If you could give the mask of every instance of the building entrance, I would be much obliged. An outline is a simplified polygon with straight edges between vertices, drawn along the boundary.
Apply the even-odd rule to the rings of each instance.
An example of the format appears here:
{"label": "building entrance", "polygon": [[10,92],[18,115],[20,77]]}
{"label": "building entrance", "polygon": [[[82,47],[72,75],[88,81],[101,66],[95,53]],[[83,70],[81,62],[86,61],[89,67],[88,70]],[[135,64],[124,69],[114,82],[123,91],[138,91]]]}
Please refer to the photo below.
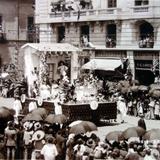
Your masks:
{"label": "building entrance", "polygon": [[135,60],[135,78],[141,83],[139,84],[145,85],[149,85],[153,83],[154,83],[155,77],[155,76],[152,70],[153,65],[153,61],[151,60]]}

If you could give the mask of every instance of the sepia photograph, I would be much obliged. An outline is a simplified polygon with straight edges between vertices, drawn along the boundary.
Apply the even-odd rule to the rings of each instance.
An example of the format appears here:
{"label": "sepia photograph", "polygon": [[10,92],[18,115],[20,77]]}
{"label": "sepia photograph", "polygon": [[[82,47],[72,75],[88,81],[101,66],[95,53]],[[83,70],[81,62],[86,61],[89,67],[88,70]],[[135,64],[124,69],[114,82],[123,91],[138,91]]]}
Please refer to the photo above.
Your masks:
{"label": "sepia photograph", "polygon": [[160,160],[160,0],[0,0],[0,160]]}

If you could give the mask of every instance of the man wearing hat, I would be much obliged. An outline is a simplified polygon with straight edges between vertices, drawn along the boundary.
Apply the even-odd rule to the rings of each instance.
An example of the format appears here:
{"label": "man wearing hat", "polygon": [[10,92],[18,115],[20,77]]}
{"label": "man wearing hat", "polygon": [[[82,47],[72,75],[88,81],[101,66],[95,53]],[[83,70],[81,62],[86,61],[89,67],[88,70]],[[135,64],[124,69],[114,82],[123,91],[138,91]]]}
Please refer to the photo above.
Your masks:
{"label": "man wearing hat", "polygon": [[138,115],[140,116],[140,119],[138,121],[138,126],[144,129],[145,131],[146,129],[146,124],[144,119],[144,115],[142,114]]}

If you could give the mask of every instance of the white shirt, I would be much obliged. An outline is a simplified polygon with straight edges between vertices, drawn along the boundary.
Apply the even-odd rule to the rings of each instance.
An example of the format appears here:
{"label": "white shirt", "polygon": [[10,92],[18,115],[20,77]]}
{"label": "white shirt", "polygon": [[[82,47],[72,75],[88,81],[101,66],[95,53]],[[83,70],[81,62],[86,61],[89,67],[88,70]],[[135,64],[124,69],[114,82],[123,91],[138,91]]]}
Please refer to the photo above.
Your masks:
{"label": "white shirt", "polygon": [[58,154],[57,148],[56,148],[55,144],[45,144],[42,149],[41,152],[42,155],[44,155],[44,159],[47,160],[55,160],[55,158]]}
{"label": "white shirt", "polygon": [[20,100],[15,100],[13,106],[14,111],[15,109],[15,116],[17,117],[22,109],[22,106]]}
{"label": "white shirt", "polygon": [[127,108],[125,102],[121,101],[118,101],[117,104],[117,108],[120,112],[122,114],[125,116],[127,112]]}
{"label": "white shirt", "polygon": [[29,105],[28,109],[29,107],[29,112],[33,111],[33,110],[37,109],[37,107],[36,102],[30,102]]}

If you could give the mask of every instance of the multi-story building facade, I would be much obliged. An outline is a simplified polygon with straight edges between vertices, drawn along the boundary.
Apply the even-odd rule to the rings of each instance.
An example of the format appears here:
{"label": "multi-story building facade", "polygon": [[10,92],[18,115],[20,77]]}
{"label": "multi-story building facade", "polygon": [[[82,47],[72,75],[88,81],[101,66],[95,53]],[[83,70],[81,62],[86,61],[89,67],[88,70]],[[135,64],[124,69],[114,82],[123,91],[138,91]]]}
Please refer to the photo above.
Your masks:
{"label": "multi-story building facade", "polygon": [[34,22],[34,11],[33,0],[1,0],[0,3],[0,49],[1,67],[1,71],[6,70],[14,70],[14,68],[21,70],[21,66],[22,66],[21,60],[19,60],[19,56],[20,58],[22,57],[20,54],[19,50],[22,45],[27,42],[32,42],[36,40],[35,38],[35,34],[33,35],[31,34],[35,33]]}
{"label": "multi-story building facade", "polygon": [[[156,0],[78,0],[80,1],[72,0],[36,0],[35,15],[36,24],[39,25],[40,33],[40,42],[59,43],[67,42],[81,48],[83,51],[78,56],[79,67],[81,66],[92,57],[101,58],[114,57],[127,58],[129,63],[129,67],[132,73],[133,77],[145,83],[147,78],[146,77],[153,72],[159,75],[160,69],[159,63],[160,57],[160,1]],[[89,43],[86,46],[84,36]]]}

